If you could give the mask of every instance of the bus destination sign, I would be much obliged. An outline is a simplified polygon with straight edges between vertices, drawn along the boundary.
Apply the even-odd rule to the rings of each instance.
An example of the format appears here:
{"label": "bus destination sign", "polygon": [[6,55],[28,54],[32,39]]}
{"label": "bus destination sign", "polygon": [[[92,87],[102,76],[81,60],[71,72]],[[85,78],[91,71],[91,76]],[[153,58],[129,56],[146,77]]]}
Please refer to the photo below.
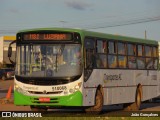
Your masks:
{"label": "bus destination sign", "polygon": [[28,33],[23,35],[23,40],[52,40],[55,41],[53,40],[58,41],[67,41],[72,40],[72,34],[68,33]]}

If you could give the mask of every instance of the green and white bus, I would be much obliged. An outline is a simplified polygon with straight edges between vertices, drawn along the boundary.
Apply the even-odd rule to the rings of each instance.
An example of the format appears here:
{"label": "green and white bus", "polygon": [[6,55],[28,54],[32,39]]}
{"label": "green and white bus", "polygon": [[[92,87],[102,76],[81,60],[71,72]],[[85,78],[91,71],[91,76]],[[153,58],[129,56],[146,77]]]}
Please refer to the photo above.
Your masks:
{"label": "green and white bus", "polygon": [[11,57],[11,45],[15,42],[16,44],[16,63],[14,85],[14,105],[30,105],[32,110],[47,110],[48,108],[67,107],[84,107],[86,111],[101,111],[103,106],[105,105],[124,104],[124,107],[128,110],[137,110],[140,108],[141,102],[155,97],[159,95],[159,88],[158,84],[159,80],[158,75],[158,42],[153,40],[141,39],[123,36],[107,34],[76,29],[60,28],[45,28],[41,29],[33,29],[17,32],[16,41],[10,44],[8,57]]}

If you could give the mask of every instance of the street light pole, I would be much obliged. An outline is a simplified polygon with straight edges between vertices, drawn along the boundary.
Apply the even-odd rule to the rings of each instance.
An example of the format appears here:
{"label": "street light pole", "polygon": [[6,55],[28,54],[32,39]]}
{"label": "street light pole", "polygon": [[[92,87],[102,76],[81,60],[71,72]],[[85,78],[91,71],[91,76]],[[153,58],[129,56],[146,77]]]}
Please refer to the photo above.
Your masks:
{"label": "street light pole", "polygon": [[147,39],[147,31],[145,29],[145,39]]}

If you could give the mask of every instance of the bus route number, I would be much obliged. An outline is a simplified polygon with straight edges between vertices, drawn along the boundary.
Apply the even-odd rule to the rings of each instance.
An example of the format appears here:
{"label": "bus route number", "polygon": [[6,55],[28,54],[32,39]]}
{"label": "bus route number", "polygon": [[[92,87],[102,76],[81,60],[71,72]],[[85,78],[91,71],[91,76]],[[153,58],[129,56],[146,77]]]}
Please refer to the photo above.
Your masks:
{"label": "bus route number", "polygon": [[52,87],[53,92],[54,91],[58,91],[67,90],[67,87],[65,86],[55,86],[57,87]]}
{"label": "bus route number", "polygon": [[29,34],[29,39],[36,40],[40,39],[39,38],[39,34]]}

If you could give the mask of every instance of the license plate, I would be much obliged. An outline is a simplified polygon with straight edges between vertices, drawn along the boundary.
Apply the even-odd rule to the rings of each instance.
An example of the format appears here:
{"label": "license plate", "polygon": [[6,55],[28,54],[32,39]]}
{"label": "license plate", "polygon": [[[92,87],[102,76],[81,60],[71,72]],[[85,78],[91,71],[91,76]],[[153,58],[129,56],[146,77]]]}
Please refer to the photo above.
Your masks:
{"label": "license plate", "polygon": [[50,102],[50,98],[39,98],[39,101],[42,102]]}

